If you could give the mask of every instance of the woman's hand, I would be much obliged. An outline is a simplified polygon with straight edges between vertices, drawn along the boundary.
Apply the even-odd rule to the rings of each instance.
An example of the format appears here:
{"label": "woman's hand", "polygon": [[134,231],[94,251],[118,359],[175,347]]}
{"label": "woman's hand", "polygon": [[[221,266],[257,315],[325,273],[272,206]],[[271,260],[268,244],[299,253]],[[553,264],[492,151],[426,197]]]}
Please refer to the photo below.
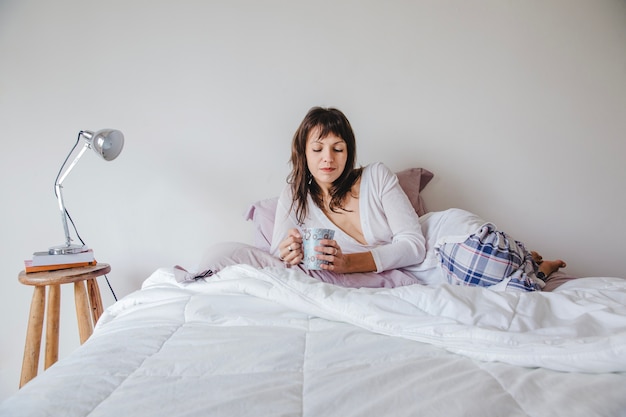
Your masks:
{"label": "woman's hand", "polygon": [[289,265],[298,265],[304,258],[302,246],[302,238],[297,228],[292,229],[289,229],[287,237],[279,244],[279,259]]}
{"label": "woman's hand", "polygon": [[316,255],[317,259],[328,262],[328,264],[321,264],[322,269],[340,273],[347,271],[347,266],[346,264],[347,258],[341,251],[340,247],[335,240],[325,239],[320,240],[320,246],[316,246],[315,251],[319,253]]}
{"label": "woman's hand", "polygon": [[343,273],[343,274],[359,272],[369,272],[376,271],[376,266],[371,252],[363,252],[347,254],[343,253],[340,247],[335,240],[324,239],[320,241],[321,245],[314,248],[318,252],[317,258],[328,262],[328,264],[322,264],[320,268],[337,273]]}

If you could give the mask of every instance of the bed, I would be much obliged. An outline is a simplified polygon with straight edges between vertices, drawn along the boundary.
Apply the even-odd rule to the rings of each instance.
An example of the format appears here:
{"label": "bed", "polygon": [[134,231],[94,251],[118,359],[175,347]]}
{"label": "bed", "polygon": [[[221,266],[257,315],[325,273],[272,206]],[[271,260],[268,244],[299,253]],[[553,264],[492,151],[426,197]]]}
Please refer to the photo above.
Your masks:
{"label": "bed", "polygon": [[614,277],[569,277],[561,273],[551,277],[543,291],[529,293],[501,292],[478,287],[409,285],[390,288],[349,288],[321,281],[297,268],[286,268],[267,253],[262,209],[271,209],[272,200],[255,204],[246,216],[256,218],[257,237],[252,244],[232,242],[215,245],[199,263],[197,272],[174,266],[161,267],[144,280],[142,288],[107,308],[92,335],[83,345],[24,386],[20,391],[0,404],[0,416],[274,416],[626,416],[626,279]]}

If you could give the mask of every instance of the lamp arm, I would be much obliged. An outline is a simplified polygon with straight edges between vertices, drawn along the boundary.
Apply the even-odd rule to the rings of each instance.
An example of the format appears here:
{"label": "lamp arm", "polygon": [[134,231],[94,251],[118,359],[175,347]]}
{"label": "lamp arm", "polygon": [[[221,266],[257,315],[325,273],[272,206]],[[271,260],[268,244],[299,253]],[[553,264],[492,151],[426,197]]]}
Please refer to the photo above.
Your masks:
{"label": "lamp arm", "polygon": [[[63,173],[60,175],[55,184],[56,185],[61,185],[69,173],[74,167],[77,163],[78,161],[90,146],[88,142],[86,142],[76,157]],[[81,134],[83,133],[82,131]]]}
{"label": "lamp arm", "polygon": [[76,157],[72,162],[57,180],[55,183],[55,188],[58,200],[59,207],[61,214],[66,240],[66,246],[70,247],[71,243],[71,239],[67,222],[67,217],[66,210],[64,204],[62,192],[62,184],[65,179],[69,173],[74,167],[85,152],[89,147],[89,143],[85,143],[85,144]]}
{"label": "lamp arm", "polygon": [[64,230],[65,234],[65,238],[66,246],[70,246],[71,240],[68,226],[67,221],[67,217],[63,201],[62,192],[62,185],[58,183],[55,186],[59,207],[61,213],[61,217]]}

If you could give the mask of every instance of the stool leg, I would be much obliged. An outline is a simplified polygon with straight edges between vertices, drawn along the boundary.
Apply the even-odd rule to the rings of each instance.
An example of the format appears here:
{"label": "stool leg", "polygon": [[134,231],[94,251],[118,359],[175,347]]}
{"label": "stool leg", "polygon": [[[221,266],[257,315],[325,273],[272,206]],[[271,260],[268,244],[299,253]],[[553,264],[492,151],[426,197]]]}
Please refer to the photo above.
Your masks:
{"label": "stool leg", "polygon": [[86,280],[88,293],[89,297],[94,327],[103,312],[103,307],[100,293],[98,284],[96,278]]}
{"label": "stool leg", "polygon": [[60,311],[60,285],[56,284],[49,287],[48,299],[46,333],[46,343],[44,369],[46,369],[58,360],[59,333],[60,319],[59,321]]}
{"label": "stool leg", "polygon": [[88,339],[92,332],[91,316],[89,310],[89,305],[86,291],[84,281],[76,281],[74,284],[74,290],[77,318],[79,331],[80,343],[83,344]]}
{"label": "stool leg", "polygon": [[38,369],[43,323],[45,303],[45,286],[35,286],[31,306],[27,333],[21,374],[20,383],[20,388],[37,375]]}

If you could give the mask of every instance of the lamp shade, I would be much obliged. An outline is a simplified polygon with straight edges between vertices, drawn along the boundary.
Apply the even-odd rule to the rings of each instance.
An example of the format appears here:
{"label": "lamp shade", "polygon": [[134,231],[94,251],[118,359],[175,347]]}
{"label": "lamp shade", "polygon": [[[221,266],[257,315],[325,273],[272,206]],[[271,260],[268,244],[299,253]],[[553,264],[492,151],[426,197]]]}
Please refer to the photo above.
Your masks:
{"label": "lamp shade", "polygon": [[82,133],[89,143],[94,152],[107,161],[110,161],[116,158],[122,151],[124,144],[124,137],[121,131],[113,129],[102,129],[95,133],[88,131],[83,131]]}

